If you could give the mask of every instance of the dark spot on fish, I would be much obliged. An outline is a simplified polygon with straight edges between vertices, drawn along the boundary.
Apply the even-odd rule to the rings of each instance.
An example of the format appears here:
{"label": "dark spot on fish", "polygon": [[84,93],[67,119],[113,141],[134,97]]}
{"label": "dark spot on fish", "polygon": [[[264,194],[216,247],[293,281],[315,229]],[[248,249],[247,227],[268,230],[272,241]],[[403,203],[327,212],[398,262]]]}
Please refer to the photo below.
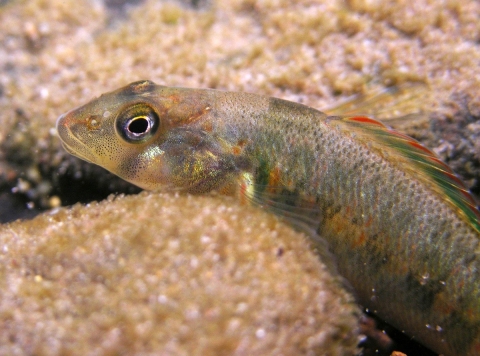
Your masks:
{"label": "dark spot on fish", "polygon": [[255,176],[256,180],[255,184],[261,187],[266,187],[268,183],[269,178],[270,168],[266,159],[260,158],[259,159],[259,165]]}
{"label": "dark spot on fish", "polygon": [[416,302],[411,304],[418,307],[419,311],[423,311],[431,309],[434,303],[436,294],[440,292],[443,288],[443,284],[441,284],[437,279],[431,278],[419,280],[418,274],[409,272],[406,278],[407,289],[409,294],[411,298]]}
{"label": "dark spot on fish", "polygon": [[325,213],[324,215],[326,219],[330,219],[332,218],[342,210],[342,206],[338,204],[337,205],[333,205],[332,203],[332,205],[325,209]]}

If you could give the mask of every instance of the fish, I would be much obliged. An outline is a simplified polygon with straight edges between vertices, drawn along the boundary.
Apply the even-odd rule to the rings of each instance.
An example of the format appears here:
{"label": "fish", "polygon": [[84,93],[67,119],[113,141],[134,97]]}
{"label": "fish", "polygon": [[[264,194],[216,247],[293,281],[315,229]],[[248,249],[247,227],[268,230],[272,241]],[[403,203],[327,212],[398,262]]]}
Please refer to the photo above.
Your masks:
{"label": "fish", "polygon": [[297,103],[250,93],[162,86],[144,79],[105,94],[60,116],[55,124],[64,149],[75,156],[97,165],[146,190],[176,191],[194,194],[204,194],[214,191],[234,196],[242,201],[260,206],[314,232],[328,247],[335,259],[336,268],[352,287],[358,303],[388,323],[434,351],[449,356],[480,355],[480,213],[473,198],[456,174],[431,151],[413,139],[367,116],[330,116],[316,109]]}

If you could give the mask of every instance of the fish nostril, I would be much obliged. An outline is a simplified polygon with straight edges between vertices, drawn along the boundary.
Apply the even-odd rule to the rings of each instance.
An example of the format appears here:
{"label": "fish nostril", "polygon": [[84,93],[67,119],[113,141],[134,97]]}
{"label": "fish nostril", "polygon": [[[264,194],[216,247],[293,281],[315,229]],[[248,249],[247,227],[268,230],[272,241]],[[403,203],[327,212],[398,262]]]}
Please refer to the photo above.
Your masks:
{"label": "fish nostril", "polygon": [[101,122],[101,118],[97,115],[90,115],[86,120],[86,124],[89,131],[97,130],[100,128]]}

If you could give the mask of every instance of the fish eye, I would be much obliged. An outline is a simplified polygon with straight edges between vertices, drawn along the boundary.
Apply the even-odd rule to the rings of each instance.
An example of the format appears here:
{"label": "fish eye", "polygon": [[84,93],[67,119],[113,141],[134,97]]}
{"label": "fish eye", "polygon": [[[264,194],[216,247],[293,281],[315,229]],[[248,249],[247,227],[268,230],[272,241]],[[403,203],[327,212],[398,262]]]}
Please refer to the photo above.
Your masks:
{"label": "fish eye", "polygon": [[153,108],[146,104],[142,103],[138,103],[121,110],[120,113],[116,120],[116,129],[122,138],[131,143],[143,142],[155,133],[159,125],[159,118]]}
{"label": "fish eye", "polygon": [[134,136],[143,135],[147,133],[151,130],[152,124],[152,120],[147,116],[136,116],[130,120],[126,123],[125,128],[126,129],[129,136]]}

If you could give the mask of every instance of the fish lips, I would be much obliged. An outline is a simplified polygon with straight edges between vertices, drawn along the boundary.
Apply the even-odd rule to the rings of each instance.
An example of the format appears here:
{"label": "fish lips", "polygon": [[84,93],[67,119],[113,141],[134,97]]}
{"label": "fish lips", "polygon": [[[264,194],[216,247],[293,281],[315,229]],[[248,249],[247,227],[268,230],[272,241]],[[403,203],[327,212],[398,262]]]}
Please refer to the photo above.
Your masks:
{"label": "fish lips", "polygon": [[96,163],[95,156],[74,134],[71,129],[72,121],[69,117],[69,114],[73,111],[70,111],[59,116],[56,122],[56,130],[59,137],[61,141],[63,147],[66,151],[72,155],[82,159],[90,163]]}

